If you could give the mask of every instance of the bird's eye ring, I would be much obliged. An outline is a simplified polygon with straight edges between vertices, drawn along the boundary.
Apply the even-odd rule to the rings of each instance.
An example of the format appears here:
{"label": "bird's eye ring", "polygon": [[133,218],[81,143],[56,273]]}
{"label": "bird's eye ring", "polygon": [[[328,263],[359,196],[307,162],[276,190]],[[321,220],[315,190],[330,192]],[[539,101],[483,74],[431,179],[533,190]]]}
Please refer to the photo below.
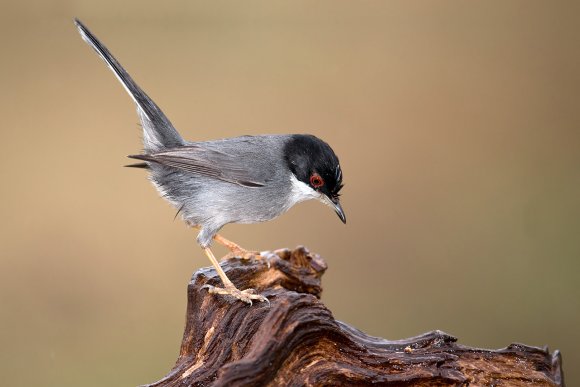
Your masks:
{"label": "bird's eye ring", "polygon": [[319,174],[315,173],[310,177],[310,183],[312,187],[316,189],[321,187],[324,185],[324,181],[322,177]]}

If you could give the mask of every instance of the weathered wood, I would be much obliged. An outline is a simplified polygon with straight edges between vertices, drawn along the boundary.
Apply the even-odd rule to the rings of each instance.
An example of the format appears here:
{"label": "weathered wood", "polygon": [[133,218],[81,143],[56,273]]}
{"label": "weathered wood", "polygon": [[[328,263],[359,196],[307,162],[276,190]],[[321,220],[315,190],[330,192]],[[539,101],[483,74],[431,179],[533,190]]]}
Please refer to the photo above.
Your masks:
{"label": "weathered wood", "polygon": [[559,352],[517,344],[498,350],[470,348],[456,343],[456,338],[440,331],[434,331],[410,339],[391,341],[369,336],[358,330],[334,319],[331,313],[319,299],[321,291],[321,277],[327,267],[322,258],[300,247],[294,250],[280,250],[272,254],[268,266],[266,260],[243,261],[236,259],[228,259],[222,265],[229,277],[241,289],[252,287],[269,298],[271,306],[262,303],[251,306],[238,301],[210,294],[200,287],[207,283],[217,286],[221,285],[215,271],[209,268],[202,269],[195,273],[188,287],[188,303],[185,329],[179,357],[173,369],[165,378],[149,386],[317,386],[325,385],[452,386],[564,386]]}

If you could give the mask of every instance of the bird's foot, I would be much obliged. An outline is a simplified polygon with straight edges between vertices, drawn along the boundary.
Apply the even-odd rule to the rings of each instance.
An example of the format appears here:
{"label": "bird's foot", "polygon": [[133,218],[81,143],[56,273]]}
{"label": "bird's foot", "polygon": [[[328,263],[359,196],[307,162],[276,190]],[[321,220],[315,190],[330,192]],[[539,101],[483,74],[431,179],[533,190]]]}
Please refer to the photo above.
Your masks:
{"label": "bird's foot", "polygon": [[253,304],[253,299],[262,302],[266,302],[270,307],[270,302],[266,297],[256,293],[255,289],[246,289],[242,291],[238,289],[234,286],[227,286],[223,288],[216,287],[207,284],[201,287],[209,290],[207,291],[212,294],[228,295],[251,305]]}
{"label": "bird's foot", "polygon": [[247,250],[238,246],[231,248],[229,253],[222,258],[222,260],[233,258],[240,259],[244,261],[248,261],[254,259],[260,260],[264,260],[268,268],[270,268],[270,260],[271,256],[265,252],[253,251]]}
{"label": "bird's foot", "polygon": [[250,260],[255,258],[257,259],[261,259],[261,253],[257,251],[250,251],[238,246],[235,246],[230,248],[230,253],[229,253],[223,258],[236,258],[244,260]]}
{"label": "bird's foot", "polygon": [[[217,242],[221,244],[231,252],[222,258],[223,259],[236,258],[244,260],[259,259],[263,258],[261,252],[247,250],[243,248],[237,244],[225,238],[219,234],[215,234],[213,238]],[[270,267],[269,260],[267,260],[268,267]]]}

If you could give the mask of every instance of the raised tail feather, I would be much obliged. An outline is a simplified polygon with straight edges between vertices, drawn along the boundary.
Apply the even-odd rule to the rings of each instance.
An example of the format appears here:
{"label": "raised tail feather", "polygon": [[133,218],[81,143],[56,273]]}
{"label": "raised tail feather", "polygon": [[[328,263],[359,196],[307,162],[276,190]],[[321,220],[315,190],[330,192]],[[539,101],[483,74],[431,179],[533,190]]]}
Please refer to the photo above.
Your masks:
{"label": "raised tail feather", "polygon": [[139,116],[143,127],[144,135],[144,146],[146,151],[152,151],[176,147],[184,144],[184,141],[169,120],[161,110],[133,80],[121,65],[101,42],[76,18],[74,22],[78,29],[82,37],[100,56],[114,73],[137,105],[137,112]]}

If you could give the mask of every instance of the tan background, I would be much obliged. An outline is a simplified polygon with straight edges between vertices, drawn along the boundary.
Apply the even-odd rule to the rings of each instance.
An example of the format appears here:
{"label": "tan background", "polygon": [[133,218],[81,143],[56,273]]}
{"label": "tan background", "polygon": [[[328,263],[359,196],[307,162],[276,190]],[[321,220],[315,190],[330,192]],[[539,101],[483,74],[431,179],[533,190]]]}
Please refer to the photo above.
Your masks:
{"label": "tan background", "polygon": [[316,203],[301,204],[276,221],[259,225],[226,227],[223,233],[247,247],[265,249],[304,244],[328,259],[323,299],[337,317],[373,335],[399,339],[437,328],[458,336],[462,344],[496,348],[517,342],[562,349],[569,386],[580,384],[580,280],[580,77],[579,2],[532,1],[440,2],[322,1],[60,1],[2,2],[0,16],[1,191],[0,196],[0,373],[4,386],[129,386],[155,381],[168,371],[176,358],[184,321],[186,283],[195,269],[209,264],[195,243],[195,233],[173,218],[175,211],[160,199],[140,171],[121,168],[128,160],[123,156],[140,151],[140,135],[133,104],[106,67],[79,37],[71,21],[77,15],[102,39],[189,140],[202,140],[243,134],[309,132],[326,139],[340,156],[346,182],[343,199],[349,222],[345,227],[329,209]]}

